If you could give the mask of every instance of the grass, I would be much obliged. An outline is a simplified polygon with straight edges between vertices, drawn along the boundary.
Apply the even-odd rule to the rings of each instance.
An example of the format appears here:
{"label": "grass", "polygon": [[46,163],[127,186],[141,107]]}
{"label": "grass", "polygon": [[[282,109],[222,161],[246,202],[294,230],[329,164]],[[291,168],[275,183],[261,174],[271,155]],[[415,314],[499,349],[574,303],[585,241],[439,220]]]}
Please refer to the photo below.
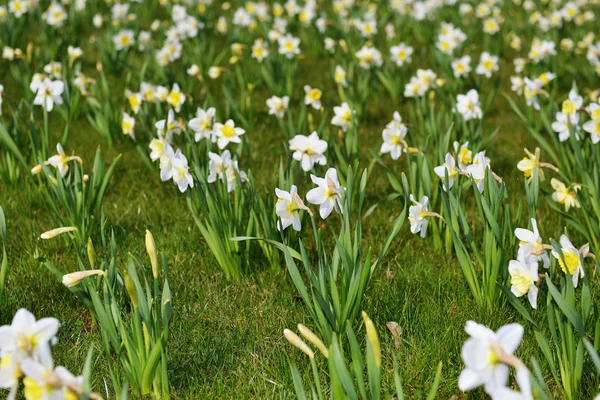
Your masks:
{"label": "grass", "polygon": [[[167,256],[171,269],[170,283],[174,297],[174,323],[170,345],[170,377],[175,398],[278,398],[292,389],[287,360],[288,354],[306,367],[306,360],[285,341],[281,331],[300,322],[310,324],[284,265],[277,272],[257,263],[255,270],[237,282],[228,282],[220,271],[189,215],[184,198],[170,185],[160,185],[157,174],[146,169],[132,144],[120,143],[108,150],[83,120],[74,130],[69,146],[89,162],[96,147],[101,146],[108,161],[121,151],[123,158],[104,204],[104,210],[115,231],[121,254],[129,252],[145,258],[144,231],[150,229],[156,238],[158,251]],[[430,386],[438,361],[445,363],[439,397],[460,395],[456,382],[462,367],[460,349],[466,337],[463,330],[466,319],[474,319],[495,328],[517,318],[508,305],[491,315],[478,312],[461,272],[453,257],[432,249],[430,242],[411,235],[406,227],[394,242],[383,265],[376,273],[364,304],[366,310],[373,319],[383,340],[387,375],[391,373],[391,353],[395,354],[400,363],[403,381],[408,394],[417,398]],[[83,362],[90,344],[99,345],[99,334],[87,311],[33,256],[35,249],[67,271],[74,262],[69,246],[61,240],[41,241],[38,234],[55,226],[34,179],[26,179],[17,185],[4,187],[2,203],[8,220],[10,270],[7,281],[5,302],[0,309],[0,324],[8,323],[17,308],[26,307],[38,317],[53,315],[61,321],[60,341],[54,352],[56,362],[76,370]],[[505,124],[495,144],[505,151],[491,148],[493,165],[499,165],[498,174],[517,178],[512,172],[524,140]],[[264,141],[252,133],[251,163],[258,181],[268,183],[272,172],[267,167],[282,155],[278,141]],[[401,207],[398,202],[380,206],[365,222],[367,245],[378,246]],[[369,187],[370,202],[389,190],[384,177],[375,173]],[[389,321],[396,321],[402,329],[401,346],[396,350],[384,324]],[[360,129],[372,149],[379,140],[379,127],[375,124]],[[519,354],[525,358],[538,353],[532,337],[527,335]],[[103,386],[101,379],[106,361],[99,356],[94,368],[97,391]],[[488,120],[509,120],[510,110],[504,107]],[[262,157],[263,143],[268,146],[269,157]],[[469,396],[476,398],[484,395],[480,392]]]}
{"label": "grass", "polygon": [[[151,171],[143,164],[134,145],[125,140],[108,149],[83,117],[72,126],[68,145],[90,165],[95,149],[100,145],[107,161],[120,153],[124,154],[104,203],[105,214],[114,229],[121,254],[131,253],[145,258],[144,232],[147,228],[153,232],[159,252],[166,255],[171,267],[170,285],[173,293],[174,317],[170,348],[170,378],[175,398],[267,399],[283,397],[293,391],[287,356],[294,358],[303,370],[309,369],[305,357],[289,345],[282,334],[284,328],[293,328],[299,322],[311,325],[283,263],[275,272],[257,261],[252,272],[235,282],[228,282],[213,258],[189,214],[184,198],[172,184],[160,184],[157,171]],[[478,310],[454,257],[431,247],[431,241],[411,235],[406,224],[391,247],[386,260],[376,272],[363,307],[374,321],[382,340],[387,386],[391,386],[392,354],[399,360],[403,382],[409,398],[420,398],[427,392],[439,361],[444,365],[438,398],[484,398],[482,389],[463,396],[456,382],[463,366],[459,353],[466,336],[463,329],[466,320],[473,319],[495,329],[504,324],[520,320],[508,304],[490,314]],[[9,270],[4,301],[0,306],[0,325],[8,323],[18,308],[25,307],[38,317],[53,316],[61,320],[60,341],[53,353],[57,363],[78,371],[91,345],[99,346],[99,333],[87,310],[33,256],[36,250],[65,270],[75,265],[72,249],[62,240],[40,241],[39,233],[55,227],[35,180],[25,176],[17,185],[1,187],[0,202],[7,217]],[[522,189],[521,177],[515,167],[524,147],[534,147],[504,99],[498,94],[495,106],[484,121],[487,133],[500,126],[500,133],[488,150],[495,171],[506,180],[512,194]],[[263,111],[253,132],[248,132],[251,151],[242,168],[250,165],[257,181],[265,184],[272,196],[271,181],[276,172],[273,166],[285,155],[276,124]],[[385,95],[368,104],[365,120],[360,126],[361,144],[366,149],[378,149],[382,126],[403,103],[388,101]],[[400,201],[382,205],[364,222],[366,245],[378,247],[401,208]],[[377,168],[368,187],[367,207],[391,191],[384,174]],[[302,68],[299,82],[314,82],[313,86],[325,88],[331,85],[314,66]],[[98,347],[94,365],[95,389],[101,393],[107,363]],[[528,326],[519,354],[525,360],[540,355]],[[400,349],[396,349],[384,324],[394,320],[402,329]],[[336,96],[326,96],[325,109],[332,110]],[[266,93],[258,93],[255,102],[262,110]],[[361,164],[366,166],[370,158],[365,150]],[[502,89],[506,90],[507,73]]]}

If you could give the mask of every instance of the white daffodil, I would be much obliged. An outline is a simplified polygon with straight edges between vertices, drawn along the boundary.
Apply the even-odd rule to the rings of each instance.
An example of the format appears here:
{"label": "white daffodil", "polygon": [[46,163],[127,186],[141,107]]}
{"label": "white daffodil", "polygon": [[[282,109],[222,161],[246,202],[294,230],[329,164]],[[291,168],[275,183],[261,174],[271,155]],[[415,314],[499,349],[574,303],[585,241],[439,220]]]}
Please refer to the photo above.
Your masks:
{"label": "white daffodil", "polygon": [[169,143],[164,143],[162,156],[161,154],[160,159],[159,165],[160,169],[160,177],[162,182],[172,179],[173,175],[173,166],[172,162],[175,156],[175,151]]}
{"label": "white daffodil", "polygon": [[473,163],[466,168],[466,173],[473,178],[475,182],[480,193],[483,193],[484,189],[485,181],[485,176],[487,172],[490,168],[490,160],[485,155],[485,151],[476,154],[473,159]]}
{"label": "white daffodil", "polygon": [[[562,112],[556,112],[556,119],[551,125],[553,130],[558,133],[559,141],[563,142],[569,140],[571,133],[571,128],[578,132],[579,128],[578,124],[579,122],[579,114],[574,114],[570,115]],[[579,136],[576,132],[575,135],[576,139],[579,140]]]}
{"label": "white daffodil", "polygon": [[530,256],[525,248],[521,247],[519,250],[519,254],[516,260],[511,260],[508,266],[508,270],[511,277],[511,291],[516,297],[520,297],[526,294],[531,305],[534,310],[537,306],[538,287],[534,284],[539,280],[538,269],[538,263],[536,259]]}
{"label": "white daffodil", "polygon": [[342,128],[345,133],[352,124],[353,111],[350,108],[349,104],[345,102],[340,106],[334,107],[334,116],[331,121],[332,125],[338,126]]}
{"label": "white daffodil", "polygon": [[42,399],[46,400],[75,399],[79,397],[79,394],[82,390],[83,377],[76,377],[63,367],[58,367],[54,368],[52,358],[49,350],[36,360],[28,358],[23,361],[21,368],[24,375],[23,383],[24,385],[24,394],[27,399]]}
{"label": "white daffodil", "polygon": [[580,187],[577,185],[573,185],[573,187],[568,187],[562,182],[552,177],[551,185],[555,191],[552,195],[552,199],[556,202],[565,206],[565,211],[569,212],[568,211],[571,207],[580,208],[580,204],[577,198],[576,190]]}
{"label": "white daffodil", "polygon": [[460,58],[454,60],[451,64],[453,71],[453,75],[457,78],[462,77],[466,77],[471,71],[471,57],[467,55]]}
{"label": "white daffodil", "polygon": [[279,118],[283,118],[285,112],[288,108],[289,104],[289,98],[290,97],[286,96],[281,97],[273,96],[266,100],[266,104],[269,109],[269,115],[274,115]]}
{"label": "white daffodil", "polygon": [[217,139],[217,144],[219,149],[223,149],[230,143],[241,143],[241,139],[240,136],[244,134],[246,130],[235,126],[234,120],[230,119],[223,124],[221,123],[214,123],[214,133]]}
{"label": "white daffodil", "polygon": [[113,36],[112,40],[116,50],[119,51],[126,49],[128,49],[135,44],[134,34],[132,30],[123,30]]}
{"label": "white daffodil", "polygon": [[331,213],[335,209],[337,213],[342,213],[342,196],[345,190],[338,181],[337,172],[335,168],[331,168],[327,170],[324,179],[311,174],[311,181],[318,186],[317,187],[309,191],[306,196],[309,203],[321,206],[320,207],[319,211],[321,218],[326,219]]}
{"label": "white daffodil", "polygon": [[236,188],[238,181],[238,177],[241,182],[244,182],[248,180],[247,176],[245,172],[240,170],[238,166],[238,161],[232,161],[229,168],[226,169],[225,174],[225,178],[227,182],[227,188],[228,192],[232,192]]}
{"label": "white daffodil", "polygon": [[179,188],[180,192],[184,193],[188,187],[193,187],[194,185],[193,177],[189,171],[188,161],[184,154],[178,149],[174,156],[171,160],[172,178],[174,182]]}
{"label": "white daffodil", "polygon": [[397,160],[408,146],[405,140],[405,137],[407,133],[407,129],[405,125],[400,122],[401,120],[399,113],[394,113],[394,120],[397,115],[400,120],[398,124],[393,121],[386,126],[382,133],[383,142],[379,151],[383,154],[390,153],[390,155],[393,160]]}
{"label": "white daffodil", "polygon": [[211,107],[206,110],[198,108],[196,113],[196,117],[189,121],[188,125],[195,133],[195,141],[198,142],[203,139],[209,140],[214,139],[214,135],[212,126],[215,118],[216,110],[214,107]]}
{"label": "white daffodil", "polygon": [[464,95],[461,94],[457,95],[457,102],[456,109],[462,116],[465,121],[468,121],[472,119],[482,119],[482,110],[480,105],[478,92],[475,89],[471,89]]}
{"label": "white daffodil", "polygon": [[379,68],[383,63],[381,52],[375,48],[370,46],[364,45],[360,50],[356,52],[355,56],[357,57],[360,66],[365,69],[370,69],[374,66]]}
{"label": "white daffodil", "polygon": [[63,149],[61,144],[59,142],[56,147],[58,154],[51,157],[47,160],[48,164],[58,169],[62,177],[66,175],[69,169],[68,163],[71,161],[76,161],[80,163],[82,162],[81,158],[77,156],[67,156]]}
{"label": "white daffodil", "polygon": [[531,385],[531,379],[529,370],[525,366],[521,366],[515,370],[515,378],[520,390],[519,392],[513,390],[505,386],[491,389],[489,393],[492,400],[534,400]]}
{"label": "white daffodil", "polygon": [[158,138],[159,139],[152,139],[149,145],[149,147],[151,151],[150,157],[153,162],[158,160],[164,155],[164,151],[165,145],[169,144],[165,141],[165,140],[160,134]]}
{"label": "white daffodil", "polygon": [[55,343],[56,339],[56,334],[60,325],[58,320],[54,318],[43,318],[37,321],[32,313],[25,309],[19,309],[13,318],[11,325],[7,325],[0,327],[0,355],[12,354],[18,360],[22,360],[26,357],[35,357],[48,350],[50,345]]}
{"label": "white daffodil", "polygon": [[426,218],[428,215],[428,202],[429,200],[427,196],[423,196],[419,203],[417,202],[411,193],[410,200],[415,204],[409,207],[409,214],[408,218],[410,223],[410,229],[413,234],[420,233],[421,238],[425,238],[428,225],[428,221]]}
{"label": "white daffodil", "polygon": [[321,101],[322,91],[316,88],[312,88],[309,84],[304,86],[305,96],[304,101],[305,105],[309,105],[318,111],[321,107]]}
{"label": "white daffodil", "polygon": [[293,58],[300,53],[299,45],[300,43],[300,39],[292,36],[293,35],[288,34],[278,39],[279,50],[279,54],[285,55],[289,59]]}
{"label": "white daffodil", "polygon": [[590,138],[593,144],[596,144],[600,142],[600,118],[596,118],[598,119],[593,119],[584,123],[583,126],[583,130],[589,133],[590,134]]}
{"label": "white daffodil", "polygon": [[488,78],[491,78],[493,72],[498,71],[498,56],[491,56],[488,52],[484,52],[481,54],[480,61],[475,72],[480,75],[484,75]]}
{"label": "white daffodil", "polygon": [[549,256],[543,247],[543,240],[539,233],[536,220],[531,218],[532,231],[526,229],[520,228],[515,229],[515,235],[520,241],[519,245],[521,249],[534,258],[536,262],[543,261],[544,268],[549,268],[550,264]]}
{"label": "white daffodil", "polygon": [[324,154],[328,147],[328,145],[326,141],[320,139],[316,131],[309,136],[297,135],[289,141],[289,147],[292,152],[293,150],[293,158],[301,163],[301,166],[304,171],[310,171],[316,163],[320,165],[326,165],[326,158]]}
{"label": "white daffodil", "polygon": [[179,86],[176,82],[172,88],[168,95],[167,100],[168,104],[175,109],[175,112],[180,112],[182,106],[185,102],[186,98],[184,94],[181,91]]}
{"label": "white daffodil", "polygon": [[495,332],[484,326],[473,321],[467,321],[465,331],[471,336],[464,344],[461,352],[461,356],[465,364],[465,369],[461,372],[458,383],[460,390],[465,391],[471,390],[483,385],[488,393],[495,389],[505,387],[509,376],[508,366],[501,362],[498,357],[498,350],[509,355],[513,355],[521,341],[524,330],[522,326],[516,323],[505,325]]}
{"label": "white daffodil", "polygon": [[400,67],[411,62],[412,61],[411,57],[413,52],[413,48],[403,43],[390,47],[390,51],[392,60],[396,65]]}
{"label": "white daffodil", "polygon": [[207,182],[212,183],[219,179],[225,179],[225,171],[230,168],[232,163],[231,156],[229,150],[225,150],[221,156],[213,152],[209,152],[209,174],[207,178]]}
{"label": "white daffodil", "polygon": [[135,139],[134,131],[135,123],[135,119],[125,112],[123,112],[122,120],[121,125],[122,131],[124,135],[128,135],[133,139]]}
{"label": "white daffodil", "polygon": [[558,261],[560,267],[563,272],[572,276],[573,285],[576,288],[578,284],[579,277],[583,278],[585,274],[582,263],[581,255],[579,250],[575,248],[567,236],[563,234],[560,239],[562,257],[557,250],[552,250],[552,254]]}
{"label": "white daffodil", "polygon": [[51,112],[53,109],[55,104],[59,105],[63,103],[62,94],[64,90],[64,82],[60,80],[53,81],[48,78],[46,78],[40,83],[33,81],[31,83],[30,88],[35,94],[34,105],[41,105],[47,112]]}
{"label": "white daffodil", "polygon": [[309,212],[312,216],[312,212],[305,205],[297,193],[297,187],[293,184],[289,192],[276,188],[275,192],[278,199],[276,205],[276,214],[280,219],[277,226],[279,230],[284,230],[291,225],[295,231],[301,231],[301,221],[299,213],[300,209]]}
{"label": "white daffodil", "polygon": [[[454,157],[448,152],[445,157],[445,162],[440,166],[434,167],[434,172],[442,181],[444,190],[450,189],[453,185],[456,178],[460,171],[456,167],[456,163]],[[446,173],[448,176],[448,182],[446,182]]]}
{"label": "white daffodil", "polygon": [[458,165],[461,171],[466,172],[468,165],[472,164],[473,160],[473,154],[469,147],[469,143],[468,141],[461,145],[456,141],[452,144],[458,161]]}
{"label": "white daffodil", "polygon": [[266,45],[264,40],[260,38],[259,38],[254,41],[254,43],[252,47],[252,57],[256,59],[257,61],[262,62],[269,54],[269,50],[267,46]]}
{"label": "white daffodil", "polygon": [[344,87],[347,87],[348,85],[346,78],[346,71],[339,65],[337,65],[334,72],[334,79],[336,83]]}

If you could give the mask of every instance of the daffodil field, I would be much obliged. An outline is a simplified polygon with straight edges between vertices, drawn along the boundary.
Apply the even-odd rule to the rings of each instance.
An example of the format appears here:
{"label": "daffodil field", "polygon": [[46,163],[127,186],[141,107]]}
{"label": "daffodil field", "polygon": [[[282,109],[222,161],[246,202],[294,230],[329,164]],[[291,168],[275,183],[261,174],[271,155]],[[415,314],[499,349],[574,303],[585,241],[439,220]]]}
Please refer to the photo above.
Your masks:
{"label": "daffodil field", "polygon": [[29,400],[90,399],[495,399],[600,399],[600,225],[600,0],[259,0],[3,0],[0,7],[0,398]]}

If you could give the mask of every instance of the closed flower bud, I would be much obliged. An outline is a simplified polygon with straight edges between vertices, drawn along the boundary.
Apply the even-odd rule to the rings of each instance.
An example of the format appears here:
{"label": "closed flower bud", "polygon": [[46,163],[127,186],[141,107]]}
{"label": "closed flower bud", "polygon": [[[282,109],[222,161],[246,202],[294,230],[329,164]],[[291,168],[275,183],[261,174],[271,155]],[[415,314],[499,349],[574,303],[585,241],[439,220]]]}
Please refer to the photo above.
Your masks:
{"label": "closed flower bud", "polygon": [[101,270],[90,270],[86,271],[80,271],[67,274],[63,275],[62,280],[63,285],[69,288],[73,287],[77,285],[82,281],[87,278],[91,276],[101,275],[105,275],[105,271]]}
{"label": "closed flower bud", "polygon": [[138,301],[137,291],[134,283],[129,275],[130,274],[125,274],[124,277],[124,281],[126,290],[131,300],[134,309],[138,309],[139,302]]}
{"label": "closed flower bud", "polygon": [[146,240],[145,238],[146,249],[151,261],[152,271],[154,279],[157,279],[159,274],[157,254],[154,238],[149,230],[146,230]]}
{"label": "closed flower bud", "polygon": [[321,352],[326,359],[329,355],[327,348],[321,339],[314,334],[311,330],[302,324],[298,324],[298,328],[301,334]]}
{"label": "closed flower bud", "polygon": [[41,239],[51,239],[61,234],[74,231],[78,231],[76,227],[61,227],[43,233],[40,235]]}
{"label": "closed flower bud", "polygon": [[373,351],[374,356],[376,364],[379,368],[381,365],[381,355],[380,344],[378,338],[377,332],[372,321],[367,314],[363,310],[362,314],[368,339],[370,344]]}
{"label": "closed flower bud", "polygon": [[289,342],[296,347],[306,354],[311,359],[315,358],[314,357],[314,353],[307,345],[304,341],[293,332],[288,329],[284,329],[284,335]]}
{"label": "closed flower bud", "polygon": [[95,266],[95,261],[96,255],[95,251],[91,238],[88,239],[87,247],[87,251],[88,259],[92,268],[92,270]]}

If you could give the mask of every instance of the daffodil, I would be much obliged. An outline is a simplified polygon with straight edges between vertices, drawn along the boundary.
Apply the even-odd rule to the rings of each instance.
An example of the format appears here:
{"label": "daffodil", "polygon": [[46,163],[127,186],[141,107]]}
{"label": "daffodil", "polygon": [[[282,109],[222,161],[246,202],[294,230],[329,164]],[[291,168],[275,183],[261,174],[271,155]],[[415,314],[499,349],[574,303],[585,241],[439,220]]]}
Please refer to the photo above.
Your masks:
{"label": "daffodil", "polygon": [[321,90],[312,87],[308,85],[304,85],[305,96],[304,101],[305,105],[309,105],[313,108],[317,110],[321,109],[321,98],[322,94]]}
{"label": "daffodil", "polygon": [[583,278],[585,274],[582,263],[582,258],[579,250],[575,248],[567,236],[563,234],[560,239],[561,251],[562,255],[556,250],[552,250],[552,254],[558,261],[560,268],[564,273],[572,276],[573,286],[576,288],[578,284],[579,277]]}
{"label": "daffodil", "polygon": [[279,47],[279,54],[285,55],[289,59],[293,58],[300,53],[299,45],[300,43],[300,39],[293,36],[289,34],[278,39],[278,43]]}
{"label": "daffodil", "polygon": [[219,149],[223,149],[230,143],[241,143],[241,139],[240,136],[244,134],[246,130],[235,126],[234,120],[230,119],[223,124],[221,123],[214,123],[214,133],[217,139],[217,144]]}
{"label": "daffodil", "polygon": [[588,121],[583,124],[583,130],[589,133],[590,133],[590,137],[593,144],[596,144],[600,142],[600,117],[597,118],[589,121]]}
{"label": "daffodil", "polygon": [[529,254],[529,256],[534,258],[536,262],[542,260],[544,268],[549,268],[550,264],[550,259],[544,247],[542,238],[539,233],[536,220],[531,218],[532,231],[521,228],[515,228],[515,235],[520,241],[519,246],[525,253]]}
{"label": "daffodil", "polygon": [[456,109],[462,116],[465,121],[468,121],[472,119],[481,119],[483,114],[480,104],[479,99],[479,95],[475,89],[471,89],[464,95],[461,94],[457,95],[457,102]]}
{"label": "daffodil", "polygon": [[457,78],[462,77],[466,77],[471,71],[471,57],[467,55],[460,58],[454,60],[451,64],[453,71],[453,75]]}
{"label": "daffodil", "polygon": [[510,260],[508,267],[508,271],[510,275],[511,291],[517,298],[527,294],[531,307],[535,309],[537,306],[538,287],[534,284],[539,280],[538,269],[538,263],[535,258],[531,257],[525,248],[521,247],[517,260]]}
{"label": "daffodil", "polygon": [[524,149],[527,156],[522,159],[517,165],[518,169],[523,172],[526,178],[531,179],[534,171],[537,170],[538,172],[539,180],[542,181],[545,179],[544,173],[541,167],[552,169],[556,172],[559,170],[551,164],[545,163],[540,162],[540,155],[541,153],[539,148],[536,148],[535,153],[531,153],[528,149]]}
{"label": "daffodil", "polygon": [[[405,149],[407,149],[408,145],[405,140],[405,137],[408,131],[405,125],[401,123],[401,118],[399,113],[395,112],[393,121],[387,124],[386,128],[385,128],[382,133],[383,142],[379,151],[383,154],[390,153],[392,159],[397,160]],[[396,123],[396,116],[398,120]]]}
{"label": "daffodil", "polygon": [[461,171],[466,172],[466,168],[473,162],[473,154],[469,147],[469,142],[467,141],[461,145],[456,140],[453,144],[453,147],[456,154],[456,158],[458,162],[458,165]]}
{"label": "daffodil", "polygon": [[408,218],[410,223],[410,227],[411,233],[415,234],[420,233],[421,238],[425,238],[428,225],[428,220],[425,218],[434,214],[428,212],[428,205],[429,199],[427,196],[423,196],[421,200],[417,202],[411,193],[410,200],[415,204],[409,207],[409,214]]}
{"label": "daffodil", "polygon": [[182,193],[186,191],[188,187],[193,187],[194,185],[193,177],[189,171],[188,161],[184,154],[178,149],[171,161],[172,178],[174,182]]}
{"label": "daffodil", "polygon": [[496,72],[498,69],[498,56],[492,56],[487,52],[483,52],[480,57],[480,60],[475,72],[480,75],[483,75],[488,78],[491,78],[493,72]]}
{"label": "daffodil", "polygon": [[302,200],[298,195],[296,186],[292,185],[289,193],[276,187],[275,192],[278,199],[276,205],[276,213],[280,220],[277,225],[279,230],[284,230],[291,225],[295,231],[301,231],[301,221],[299,213],[300,210],[304,210],[308,212],[312,215],[312,213],[309,208],[305,206]]}
{"label": "daffodil", "polygon": [[326,158],[324,154],[328,147],[328,145],[326,141],[320,139],[316,131],[309,136],[297,135],[289,141],[289,147],[292,152],[293,150],[293,158],[301,163],[301,166],[304,171],[310,171],[316,163],[320,165],[326,165]]}
{"label": "daffodil", "polygon": [[135,43],[134,35],[132,30],[122,30],[113,36],[112,40],[116,50],[119,51],[123,50],[128,49]]}
{"label": "daffodil", "polygon": [[[444,190],[450,189],[453,185],[455,180],[459,173],[459,171],[456,167],[456,162],[453,156],[448,152],[445,157],[445,162],[441,165],[434,168],[434,172],[442,181]],[[446,173],[448,176],[448,180],[446,183]]]}
{"label": "daffodil", "polygon": [[212,127],[215,118],[216,110],[213,106],[205,110],[201,108],[197,108],[196,117],[190,120],[188,124],[191,129],[195,132],[195,141],[198,142],[203,139],[213,140],[214,134]]}
{"label": "daffodil", "polygon": [[311,181],[318,186],[317,187],[309,191],[306,196],[309,203],[321,206],[320,207],[319,211],[321,218],[326,219],[331,213],[335,209],[337,213],[342,213],[342,198],[345,188],[338,182],[337,172],[335,168],[329,168],[326,173],[324,179],[311,174]]}
{"label": "daffodil", "polygon": [[391,59],[396,65],[400,67],[411,62],[412,61],[413,47],[408,46],[404,43],[400,43],[400,44],[390,47]]}
{"label": "daffodil", "polygon": [[58,169],[62,177],[66,175],[69,169],[68,163],[72,161],[76,161],[80,163],[82,162],[81,158],[77,156],[67,156],[63,149],[61,143],[57,143],[56,149],[58,154],[53,156],[48,159],[47,163],[52,166]]}
{"label": "daffodil", "polygon": [[498,388],[505,387],[509,376],[509,370],[507,365],[500,361],[498,352],[513,355],[521,341],[524,330],[522,326],[516,323],[505,325],[495,332],[484,326],[473,321],[467,321],[465,331],[471,336],[462,347],[461,356],[465,364],[465,369],[461,372],[458,383],[460,390],[465,391],[471,390],[483,385],[486,391],[490,392]]}
{"label": "daffodil", "polygon": [[53,81],[46,77],[40,84],[34,81],[31,82],[30,88],[35,94],[34,105],[41,105],[47,112],[51,112],[53,109],[55,104],[59,105],[63,103],[62,94],[64,90],[64,82],[60,80]]}
{"label": "daffodil", "polygon": [[578,185],[573,185],[572,187],[568,187],[562,182],[552,177],[551,185],[555,191],[552,195],[552,199],[556,202],[565,206],[565,211],[568,211],[571,207],[580,208],[580,204],[577,198],[576,191],[578,189]]}
{"label": "daffodil", "polygon": [[268,47],[266,45],[263,39],[259,38],[254,41],[253,47],[252,45],[252,57],[256,59],[257,61],[262,62],[264,59],[268,57],[269,53]]}
{"label": "daffodil", "polygon": [[182,106],[185,102],[186,98],[184,94],[181,91],[179,86],[176,82],[172,88],[167,98],[167,103],[173,107],[176,112],[180,112]]}
{"label": "daffodil", "polygon": [[269,115],[274,115],[279,118],[283,118],[285,112],[288,108],[289,104],[289,98],[290,97],[286,96],[281,97],[273,96],[266,100],[266,104],[269,109]]}
{"label": "daffodil", "polygon": [[353,111],[348,104],[349,103],[344,102],[341,106],[334,107],[334,116],[331,121],[333,125],[338,126],[342,129],[345,133],[352,124],[352,121],[354,112]]}
{"label": "daffodil", "polygon": [[133,139],[135,139],[134,131],[135,123],[135,119],[125,112],[123,112],[121,127],[124,135],[128,135]]}

